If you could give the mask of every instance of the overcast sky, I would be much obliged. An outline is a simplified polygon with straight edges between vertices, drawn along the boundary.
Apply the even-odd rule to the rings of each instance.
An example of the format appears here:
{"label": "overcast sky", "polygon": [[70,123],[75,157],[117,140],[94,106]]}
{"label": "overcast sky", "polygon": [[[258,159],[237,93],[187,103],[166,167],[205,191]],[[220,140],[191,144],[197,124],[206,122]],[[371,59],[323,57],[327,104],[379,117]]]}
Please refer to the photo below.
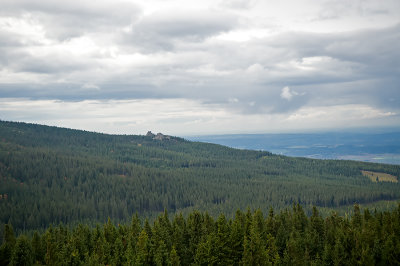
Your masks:
{"label": "overcast sky", "polygon": [[279,132],[294,132],[345,129],[357,127],[398,127],[400,123],[400,1],[396,0],[283,0],[211,0],[193,1],[183,0],[109,1],[1,0],[0,17],[0,119],[5,120],[30,122],[102,132],[128,134],[144,134],[149,130],[178,136],[206,134]]}

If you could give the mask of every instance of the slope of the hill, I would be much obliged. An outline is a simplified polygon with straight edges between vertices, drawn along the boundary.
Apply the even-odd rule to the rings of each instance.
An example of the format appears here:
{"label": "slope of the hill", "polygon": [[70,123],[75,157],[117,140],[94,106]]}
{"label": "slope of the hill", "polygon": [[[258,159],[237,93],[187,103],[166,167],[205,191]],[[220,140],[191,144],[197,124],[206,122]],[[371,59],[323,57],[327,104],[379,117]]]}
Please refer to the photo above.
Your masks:
{"label": "slope of the hill", "polygon": [[166,208],[171,212],[180,211],[187,213],[194,209],[206,210],[213,215],[223,212],[230,216],[239,208],[259,208],[265,211],[271,206],[279,210],[296,202],[301,203],[306,209],[313,205],[330,208],[337,208],[357,203],[371,203],[383,200],[398,200],[400,196],[400,186],[397,182],[374,182],[361,171],[390,174],[397,181],[400,174],[400,166],[346,161],[318,160],[280,156],[266,152],[234,149],[218,145],[194,142],[174,137],[155,139],[151,136],[110,135],[30,124],[0,121],[0,223],[11,222],[16,229],[45,228],[49,223],[103,222],[109,217],[117,221],[126,221],[136,212],[142,215],[153,216]]}

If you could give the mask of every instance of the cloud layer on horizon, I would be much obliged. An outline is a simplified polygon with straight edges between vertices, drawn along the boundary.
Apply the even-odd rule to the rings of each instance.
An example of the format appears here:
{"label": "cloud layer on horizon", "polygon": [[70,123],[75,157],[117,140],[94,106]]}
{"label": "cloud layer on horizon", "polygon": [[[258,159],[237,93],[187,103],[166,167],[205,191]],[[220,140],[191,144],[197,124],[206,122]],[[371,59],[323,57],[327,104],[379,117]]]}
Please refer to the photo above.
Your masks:
{"label": "cloud layer on horizon", "polygon": [[[289,118],[306,111],[315,112],[336,107],[343,116],[331,122],[332,127],[347,126],[339,121],[348,119],[348,115],[360,116],[362,110],[372,110],[382,114],[389,114],[392,127],[400,123],[400,51],[397,47],[400,42],[400,2],[396,1],[311,1],[281,1],[275,4],[264,1],[207,1],[191,4],[186,1],[149,1],[145,4],[137,1],[71,1],[62,4],[52,1],[4,0],[0,13],[0,98],[14,103],[30,101],[45,104],[55,101],[68,103],[94,101],[103,103],[122,102],[126,100],[150,102],[159,100],[158,104],[170,105],[173,100],[181,111],[190,102],[196,102],[203,111],[203,119],[207,119],[211,105],[238,119],[231,123],[239,123],[242,116],[257,121],[248,131],[263,131],[256,124],[261,122],[261,117],[279,117],[296,128]],[[380,116],[364,118],[364,124],[380,125]],[[12,113],[2,111],[0,119],[12,119]],[[311,129],[324,125],[306,123]],[[24,121],[42,121],[31,116]],[[183,126],[172,123],[178,132]],[[219,131],[223,133],[226,128],[221,126]],[[283,126],[276,123],[275,129]],[[349,106],[359,110],[349,110]],[[341,110],[348,110],[346,115]]]}

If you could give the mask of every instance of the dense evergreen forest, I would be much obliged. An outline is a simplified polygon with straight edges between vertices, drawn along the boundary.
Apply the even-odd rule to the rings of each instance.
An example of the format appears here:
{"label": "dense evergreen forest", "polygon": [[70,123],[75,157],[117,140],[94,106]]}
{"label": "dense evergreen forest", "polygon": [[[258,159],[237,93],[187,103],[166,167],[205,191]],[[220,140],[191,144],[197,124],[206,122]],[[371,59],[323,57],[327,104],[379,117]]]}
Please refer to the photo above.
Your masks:
{"label": "dense evergreen forest", "polygon": [[261,265],[400,265],[400,207],[390,212],[370,211],[366,208],[362,213],[358,205],[354,205],[353,216],[344,218],[334,213],[324,219],[319,214],[317,208],[313,208],[311,217],[307,217],[301,206],[295,203],[291,209],[282,211],[276,215],[271,208],[266,218],[260,210],[243,212],[237,211],[233,219],[228,219],[222,214],[215,219],[206,213],[192,211],[186,219],[182,214],[176,214],[171,221],[167,212],[158,217],[151,226],[147,219],[143,223],[134,215],[130,223],[116,226],[109,219],[107,223],[91,228],[86,225],[80,224],[70,229],[64,226],[50,227],[43,233],[34,232],[30,237],[23,234],[16,238],[11,224],[6,224],[4,241],[0,249],[0,265],[87,265]]}
{"label": "dense evergreen forest", "polygon": [[[136,213],[153,221],[165,208],[172,214],[181,212],[186,217],[194,211],[206,211],[215,218],[222,213],[232,218],[238,208],[244,210],[248,207],[266,212],[272,207],[277,211],[290,207],[294,203],[301,203],[307,216],[312,214],[312,206],[316,206],[321,210],[342,208],[356,203],[363,204],[379,202],[383,200],[395,202],[400,199],[400,185],[396,182],[373,182],[360,171],[366,171],[390,174],[398,179],[400,175],[400,166],[335,160],[318,160],[280,156],[263,151],[239,150],[219,145],[187,141],[181,138],[162,136],[111,135],[31,124],[0,121],[0,223],[11,224],[17,234],[31,230],[44,230],[51,224],[61,223],[71,226],[81,223],[93,226],[97,223],[105,223],[109,217],[116,223],[125,223]],[[6,233],[1,228],[0,237]]]}

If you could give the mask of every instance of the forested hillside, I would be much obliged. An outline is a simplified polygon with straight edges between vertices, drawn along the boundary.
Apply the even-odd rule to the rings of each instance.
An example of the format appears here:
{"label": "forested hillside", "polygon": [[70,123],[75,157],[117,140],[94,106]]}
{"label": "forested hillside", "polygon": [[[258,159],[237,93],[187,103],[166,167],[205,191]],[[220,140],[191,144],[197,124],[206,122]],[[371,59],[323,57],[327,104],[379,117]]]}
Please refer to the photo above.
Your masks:
{"label": "forested hillside", "polygon": [[365,163],[349,161],[318,160],[280,156],[266,152],[234,149],[218,145],[194,142],[174,137],[155,139],[151,136],[110,135],[30,124],[1,121],[0,126],[0,223],[11,223],[16,231],[46,228],[52,223],[76,224],[83,221],[88,224],[103,223],[110,217],[114,222],[127,222],[136,212],[142,217],[155,217],[166,208],[170,213],[181,212],[185,215],[195,210],[206,211],[215,218],[222,213],[232,218],[237,209],[259,208],[266,213],[270,207],[280,211],[296,202],[304,206],[306,213],[311,214],[312,205],[327,208],[338,208],[359,203],[372,203],[384,200],[400,200],[400,185],[396,182],[376,182],[363,175],[361,171],[377,172],[392,175],[397,179],[400,175],[400,166]]}

